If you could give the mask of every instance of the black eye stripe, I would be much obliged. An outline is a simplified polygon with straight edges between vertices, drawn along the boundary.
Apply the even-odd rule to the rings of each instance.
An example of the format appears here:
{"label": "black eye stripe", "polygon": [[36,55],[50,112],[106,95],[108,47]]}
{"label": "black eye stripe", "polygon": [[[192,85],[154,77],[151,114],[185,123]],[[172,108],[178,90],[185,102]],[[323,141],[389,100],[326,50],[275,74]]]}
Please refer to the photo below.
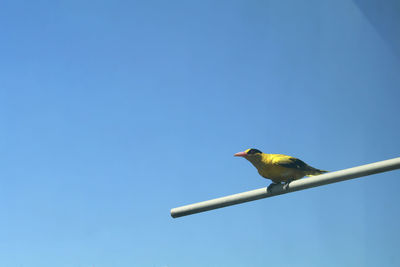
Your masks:
{"label": "black eye stripe", "polygon": [[260,150],[256,149],[252,149],[254,148],[250,149],[247,153],[247,154],[251,154],[262,153]]}

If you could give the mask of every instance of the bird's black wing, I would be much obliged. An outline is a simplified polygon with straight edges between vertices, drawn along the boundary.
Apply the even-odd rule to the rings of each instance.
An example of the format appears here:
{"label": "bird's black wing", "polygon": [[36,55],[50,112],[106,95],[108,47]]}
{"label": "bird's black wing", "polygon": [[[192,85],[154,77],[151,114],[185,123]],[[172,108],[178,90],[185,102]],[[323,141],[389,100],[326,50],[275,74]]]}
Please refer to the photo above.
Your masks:
{"label": "bird's black wing", "polygon": [[293,157],[288,157],[288,158],[280,160],[277,164],[283,167],[296,169],[303,170],[305,171],[311,169],[309,168],[311,167],[301,160]]}

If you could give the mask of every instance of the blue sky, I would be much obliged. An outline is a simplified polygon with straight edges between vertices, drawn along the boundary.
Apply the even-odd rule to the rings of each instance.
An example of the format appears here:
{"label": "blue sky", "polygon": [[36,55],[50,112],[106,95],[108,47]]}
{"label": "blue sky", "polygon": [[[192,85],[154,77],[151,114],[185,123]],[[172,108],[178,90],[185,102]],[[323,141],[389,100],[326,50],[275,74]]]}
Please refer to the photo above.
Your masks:
{"label": "blue sky", "polygon": [[267,153],[282,153],[298,157],[315,167],[333,171],[399,156],[400,27],[399,6],[395,1],[385,1],[385,7],[375,1],[295,1],[6,1],[0,4],[1,44],[0,57],[0,214],[0,266],[75,266],[79,267],[138,266],[160,267],[213,266],[394,266],[400,265],[399,244],[399,172],[395,171],[177,219],[169,217],[170,208],[266,186],[270,183],[259,177],[254,168],[245,160],[232,157],[234,153],[253,146]]}

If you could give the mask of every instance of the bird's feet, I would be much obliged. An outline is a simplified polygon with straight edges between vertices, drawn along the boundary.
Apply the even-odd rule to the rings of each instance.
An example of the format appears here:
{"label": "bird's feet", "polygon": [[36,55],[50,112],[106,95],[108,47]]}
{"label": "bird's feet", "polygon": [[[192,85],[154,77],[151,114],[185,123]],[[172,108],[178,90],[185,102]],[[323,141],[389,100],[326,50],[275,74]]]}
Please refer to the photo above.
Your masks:
{"label": "bird's feet", "polygon": [[284,190],[288,190],[289,188],[289,184],[294,180],[288,180],[285,184],[284,182],[283,188]]}
{"label": "bird's feet", "polygon": [[272,182],[267,188],[268,192],[271,192],[272,188],[277,185],[281,183],[276,183]]}

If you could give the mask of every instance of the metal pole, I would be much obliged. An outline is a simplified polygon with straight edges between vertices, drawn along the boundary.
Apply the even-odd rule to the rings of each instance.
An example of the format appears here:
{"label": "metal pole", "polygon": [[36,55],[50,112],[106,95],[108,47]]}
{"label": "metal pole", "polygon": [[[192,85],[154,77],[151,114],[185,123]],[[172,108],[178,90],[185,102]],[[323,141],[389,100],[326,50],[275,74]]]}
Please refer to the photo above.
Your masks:
{"label": "metal pole", "polygon": [[400,168],[400,157],[392,159],[386,160],[373,163],[342,170],[319,175],[304,179],[297,180],[290,183],[286,189],[283,189],[283,185],[279,185],[273,186],[270,191],[266,187],[241,193],[236,194],[214,199],[196,203],[171,209],[171,216],[175,218],[202,212],[242,203],[260,199],[288,193],[306,189],[319,186],[343,181],[356,178],[383,172],[394,170]]}

